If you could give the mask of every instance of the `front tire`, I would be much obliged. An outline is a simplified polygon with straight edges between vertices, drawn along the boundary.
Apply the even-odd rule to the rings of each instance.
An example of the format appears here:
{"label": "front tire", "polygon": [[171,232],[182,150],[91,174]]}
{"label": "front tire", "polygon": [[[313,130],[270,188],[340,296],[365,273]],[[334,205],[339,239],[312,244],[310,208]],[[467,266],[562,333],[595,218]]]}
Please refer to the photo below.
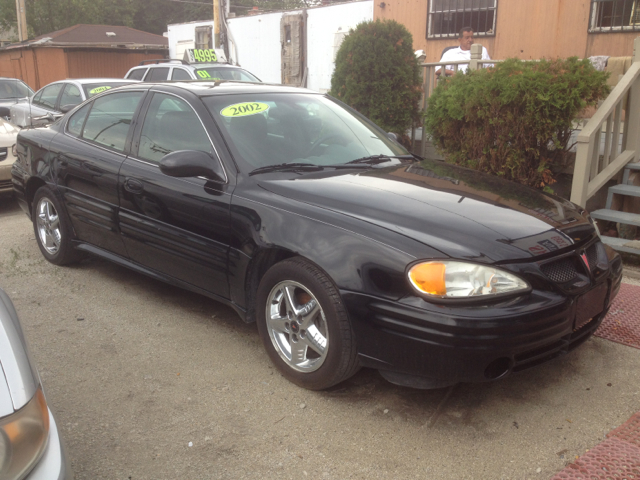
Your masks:
{"label": "front tire", "polygon": [[50,262],[56,265],[67,265],[79,261],[81,257],[80,252],[74,250],[71,243],[72,233],[71,225],[64,213],[61,202],[49,187],[43,186],[36,191],[33,204],[33,224],[35,236],[43,256]]}
{"label": "front tire", "polygon": [[313,390],[326,389],[352,376],[358,369],[355,336],[337,288],[326,274],[309,262],[299,257],[286,260],[273,266],[263,277],[257,290],[257,320],[260,337],[271,360],[285,377],[299,386]]}

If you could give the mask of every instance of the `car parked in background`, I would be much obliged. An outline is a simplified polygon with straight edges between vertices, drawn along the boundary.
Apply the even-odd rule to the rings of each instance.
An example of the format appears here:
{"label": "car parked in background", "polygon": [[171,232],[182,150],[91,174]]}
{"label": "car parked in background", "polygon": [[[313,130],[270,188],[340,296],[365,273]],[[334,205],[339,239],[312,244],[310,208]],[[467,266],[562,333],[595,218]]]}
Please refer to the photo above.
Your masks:
{"label": "car parked in background", "polygon": [[19,130],[13,125],[7,121],[0,118],[0,196],[13,195],[13,188],[11,178],[11,169],[15,159],[15,148],[17,135]]}
{"label": "car parked in background", "polygon": [[0,77],[0,117],[10,121],[10,112],[9,108],[16,103],[24,102],[28,102],[29,98],[34,95],[34,91],[25,83],[20,79],[4,77]]}
{"label": "car parked in background", "polygon": [[4,480],[65,480],[73,478],[56,422],[48,406],[37,370],[29,354],[24,334],[14,306],[7,294],[0,288],[0,478]]}
{"label": "car parked in background", "polygon": [[553,359],[578,347],[596,331],[620,288],[623,266],[619,255],[602,243],[586,210],[565,200],[472,170],[414,156],[364,116],[334,98],[309,90],[287,86],[220,81],[206,82],[138,83],[100,94],[49,127],[20,131],[12,174],[18,203],[31,219],[42,256],[56,265],[69,264],[86,252],[230,305],[247,322],[255,321],[269,357],[286,378],[308,389],[323,389],[345,380],[363,366],[377,369],[391,382],[430,389],[462,382],[493,381]]}
{"label": "car parked in background", "polygon": [[30,101],[16,104],[10,107],[11,123],[20,127],[43,125],[62,115],[92,96],[107,90],[132,83],[134,80],[127,80],[108,78],[89,78],[85,79],[70,79],[54,82],[40,89],[31,97]]}
{"label": "car parked in background", "polygon": [[129,70],[125,76],[126,79],[137,80],[149,82],[197,80],[204,81],[229,80],[257,83],[262,82],[255,75],[237,66],[226,63],[221,52],[213,49],[190,49],[185,52],[185,59],[168,60],[164,59],[143,61],[140,65]]}

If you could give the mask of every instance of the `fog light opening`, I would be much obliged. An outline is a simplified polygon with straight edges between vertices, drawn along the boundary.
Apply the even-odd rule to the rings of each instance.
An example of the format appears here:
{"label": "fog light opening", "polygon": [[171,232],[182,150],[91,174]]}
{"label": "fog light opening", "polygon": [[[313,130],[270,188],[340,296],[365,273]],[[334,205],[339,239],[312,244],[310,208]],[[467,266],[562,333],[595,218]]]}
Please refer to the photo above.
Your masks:
{"label": "fog light opening", "polygon": [[490,363],[486,368],[484,372],[485,378],[490,380],[494,380],[499,378],[507,374],[511,367],[511,361],[508,357],[503,357],[495,360]]}

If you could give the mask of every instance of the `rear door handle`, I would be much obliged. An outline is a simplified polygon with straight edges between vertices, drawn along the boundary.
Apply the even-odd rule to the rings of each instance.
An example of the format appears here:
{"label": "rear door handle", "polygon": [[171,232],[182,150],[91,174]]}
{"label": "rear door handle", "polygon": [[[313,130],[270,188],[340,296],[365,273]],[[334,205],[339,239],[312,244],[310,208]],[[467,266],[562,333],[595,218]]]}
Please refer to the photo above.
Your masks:
{"label": "rear door handle", "polygon": [[129,192],[136,194],[142,193],[144,189],[143,183],[140,181],[136,179],[131,178],[127,178],[124,183],[124,188]]}

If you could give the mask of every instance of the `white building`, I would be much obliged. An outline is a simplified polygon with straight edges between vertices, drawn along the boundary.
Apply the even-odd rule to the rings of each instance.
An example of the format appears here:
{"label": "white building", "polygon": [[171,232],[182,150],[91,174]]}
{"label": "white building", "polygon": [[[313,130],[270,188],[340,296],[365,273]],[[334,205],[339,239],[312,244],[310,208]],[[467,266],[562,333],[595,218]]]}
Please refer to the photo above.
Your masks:
{"label": "white building", "polygon": [[[300,85],[324,93],[330,89],[331,76],[333,72],[335,56],[344,36],[359,23],[373,20],[373,0],[363,0],[354,2],[317,7],[302,10],[268,13],[228,19],[230,56],[231,60],[257,76],[264,82],[275,83],[286,83]],[[213,21],[168,25],[168,34],[170,58],[182,58],[185,48],[210,48]]]}

